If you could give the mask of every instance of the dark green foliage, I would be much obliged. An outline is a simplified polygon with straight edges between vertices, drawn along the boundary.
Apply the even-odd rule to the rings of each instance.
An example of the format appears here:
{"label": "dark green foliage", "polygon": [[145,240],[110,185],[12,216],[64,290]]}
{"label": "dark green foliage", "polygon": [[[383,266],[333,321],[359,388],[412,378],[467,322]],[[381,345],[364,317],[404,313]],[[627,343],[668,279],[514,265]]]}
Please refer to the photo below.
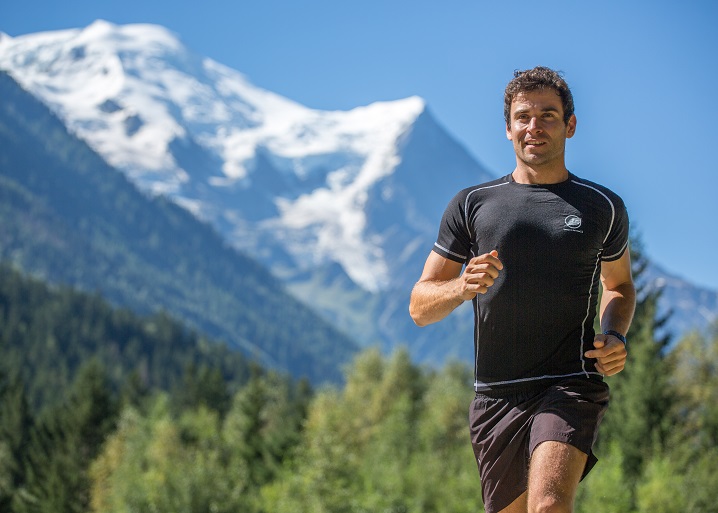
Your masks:
{"label": "dark green foliage", "polygon": [[53,282],[67,284],[98,293],[112,302],[144,314],[162,309],[212,338],[223,340],[268,366],[284,370],[316,382],[341,380],[339,368],[356,349],[356,344],[289,295],[281,284],[256,262],[227,246],[210,227],[200,222],[188,212],[163,198],[147,198],[82,142],[69,134],[66,129],[46,108],[21,89],[6,73],[0,74],[0,260],[9,260],[25,271]]}
{"label": "dark green foliage", "polygon": [[226,379],[218,367],[211,367],[205,364],[199,365],[191,364],[186,367],[182,382],[176,388],[174,395],[178,411],[203,407],[217,412],[223,417],[229,408],[231,398]]}
{"label": "dark green foliage", "polygon": [[280,470],[282,463],[289,459],[300,440],[301,424],[306,415],[306,411],[311,395],[311,390],[305,380],[292,385],[275,374],[264,375],[260,369],[256,369],[252,377],[246,385],[235,395],[230,414],[225,422],[225,432],[228,439],[232,441],[235,454],[248,465],[247,484],[256,489],[270,482]]}
{"label": "dark green foliage", "polygon": [[[293,382],[284,376],[263,370],[238,352],[198,336],[164,314],[141,318],[125,309],[114,308],[96,295],[88,295],[66,288],[53,289],[0,264],[0,426],[0,511],[13,513],[46,512],[82,512],[91,510],[93,482],[101,478],[92,476],[90,469],[111,437],[121,431],[131,438],[138,433],[131,422],[118,427],[120,409],[131,417],[148,416],[139,423],[146,428],[130,464],[109,459],[122,470],[128,464],[156,473],[159,462],[148,457],[144,443],[165,444],[167,452],[161,463],[184,495],[176,495],[166,488],[168,504],[179,504],[179,499],[193,502],[192,511],[206,511],[220,502],[227,513],[257,502],[258,485],[270,481],[296,446],[311,392],[306,381]],[[162,399],[159,391],[172,391],[172,408],[156,410]],[[149,482],[138,493],[155,494],[157,483]],[[112,482],[121,489],[128,482]]]}
{"label": "dark green foliage", "polygon": [[94,359],[82,367],[66,399],[47,409],[33,430],[30,443],[26,446],[25,457],[27,480],[21,491],[21,498],[15,506],[16,512],[51,511],[58,513],[80,513],[88,510],[90,482],[88,471],[90,463],[97,455],[105,439],[113,431],[118,411],[117,404],[101,365]]}
{"label": "dark green foliage", "polygon": [[17,373],[26,385],[31,405],[36,408],[57,402],[61,391],[67,388],[83,362],[95,357],[104,367],[114,391],[122,389],[137,401],[145,388],[169,390],[181,385],[183,372],[191,367],[209,369],[223,380],[222,386],[229,382],[242,383],[249,378],[249,363],[245,357],[221,344],[209,341],[190,331],[162,313],[142,318],[125,309],[113,308],[97,295],[88,295],[66,288],[54,290],[39,281],[24,277],[7,266],[0,265],[0,346],[3,356],[3,365]]}
{"label": "dark green foliage", "polygon": [[0,511],[11,511],[20,499],[19,491],[25,488],[27,478],[25,460],[25,452],[30,442],[31,432],[34,428],[34,423],[27,400],[23,385],[16,372],[9,375],[0,367]]}

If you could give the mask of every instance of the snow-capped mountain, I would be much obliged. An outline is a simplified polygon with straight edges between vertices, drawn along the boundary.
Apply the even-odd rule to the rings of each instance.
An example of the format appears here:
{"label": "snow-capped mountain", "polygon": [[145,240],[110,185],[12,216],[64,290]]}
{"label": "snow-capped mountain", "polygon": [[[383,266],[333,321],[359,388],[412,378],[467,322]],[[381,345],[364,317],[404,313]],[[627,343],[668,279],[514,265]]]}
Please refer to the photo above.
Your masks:
{"label": "snow-capped mountain", "polygon": [[157,25],[115,25],[99,20],[86,28],[0,38],[0,68],[8,71],[25,88],[51,107],[73,132],[150,194],[165,194],[217,228],[233,245],[268,265],[278,277],[286,279],[294,292],[362,341],[388,344],[407,343],[422,360],[440,355],[461,355],[470,345],[470,323],[460,322],[466,337],[450,336],[456,324],[417,331],[406,314],[409,292],[432,245],[444,205],[461,188],[493,177],[437,123],[421,97],[377,103],[347,111],[317,111],[252,85],[242,74],[187,50],[175,35]]}
{"label": "snow-capped mountain", "polygon": [[[392,102],[377,103],[345,112],[328,112],[309,109],[287,99],[253,86],[238,72],[187,51],[175,36],[159,26],[141,25],[116,26],[100,20],[86,28],[1,39],[0,65],[25,87],[49,105],[67,124],[70,129],[148,192],[169,195],[203,219],[211,221],[236,244],[261,258],[272,258],[277,240],[300,270],[337,261],[354,281],[372,292],[386,287],[390,281],[390,267],[382,250],[381,235],[368,226],[367,205],[374,197],[370,190],[386,180],[400,161],[400,142],[427,107],[419,97]],[[386,200],[394,192],[384,185],[379,192]]]}

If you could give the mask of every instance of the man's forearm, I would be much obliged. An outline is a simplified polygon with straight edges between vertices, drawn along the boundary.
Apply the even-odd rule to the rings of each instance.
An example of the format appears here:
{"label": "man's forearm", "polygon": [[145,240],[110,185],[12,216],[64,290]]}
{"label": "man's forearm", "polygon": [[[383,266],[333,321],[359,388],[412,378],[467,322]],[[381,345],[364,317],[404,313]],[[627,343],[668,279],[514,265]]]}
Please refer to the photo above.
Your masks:
{"label": "man's forearm", "polygon": [[600,315],[601,327],[602,331],[610,330],[614,330],[625,335],[631,324],[635,310],[636,298],[635,288],[632,283],[625,283],[611,290],[604,289],[601,304]]}
{"label": "man's forearm", "polygon": [[457,283],[457,279],[445,281],[421,281],[417,283],[412,291],[410,303],[410,314],[415,323],[419,326],[425,326],[439,321],[443,319],[447,316],[465,300],[461,297]]}

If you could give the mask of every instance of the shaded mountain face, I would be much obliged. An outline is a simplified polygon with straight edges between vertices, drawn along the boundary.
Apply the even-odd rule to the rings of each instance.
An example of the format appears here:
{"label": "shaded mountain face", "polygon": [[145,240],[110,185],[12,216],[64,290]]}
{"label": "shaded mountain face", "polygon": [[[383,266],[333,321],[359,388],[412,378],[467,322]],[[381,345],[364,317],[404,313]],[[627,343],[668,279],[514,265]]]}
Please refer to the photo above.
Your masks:
{"label": "shaded mountain face", "polygon": [[[149,25],[116,26],[100,21],[79,29],[0,39],[0,67],[8,70],[21,84],[53,109],[71,130],[147,193],[165,195],[214,227],[234,246],[265,264],[300,298],[363,343],[389,347],[407,343],[417,359],[434,361],[471,354],[471,315],[459,314],[438,327],[416,330],[407,313],[409,293],[432,246],[443,208],[459,189],[494,178],[441,127],[420,97],[377,103],[347,111],[321,111],[310,109],[253,85],[240,73],[188,51],[176,36],[161,27]],[[673,301],[667,291],[662,301]]]}
{"label": "shaded mountain face", "polygon": [[316,382],[341,381],[341,365],[349,360],[358,348],[354,341],[320,318],[316,313],[294,298],[262,265],[234,249],[209,226],[175,204],[161,197],[152,198],[140,192],[124,175],[111,167],[83,142],[67,132],[65,125],[7,74],[0,71],[0,203],[0,258],[52,283],[68,284],[93,292],[98,292],[113,302],[142,313],[163,310],[195,329],[224,342],[266,365]]}

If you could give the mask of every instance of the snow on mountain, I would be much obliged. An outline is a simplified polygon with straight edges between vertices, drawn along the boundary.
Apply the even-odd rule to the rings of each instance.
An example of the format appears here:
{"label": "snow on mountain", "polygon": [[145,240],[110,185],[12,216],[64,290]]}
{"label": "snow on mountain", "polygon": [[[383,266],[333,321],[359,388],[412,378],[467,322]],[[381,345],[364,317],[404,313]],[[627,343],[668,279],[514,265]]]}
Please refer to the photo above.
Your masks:
{"label": "snow on mountain", "polygon": [[85,28],[0,38],[0,68],[8,71],[20,84],[51,107],[73,132],[150,194],[165,194],[213,225],[237,247],[264,262],[298,294],[362,341],[407,344],[426,358],[460,354],[459,346],[470,348],[471,321],[462,318],[436,328],[417,330],[406,313],[409,292],[432,245],[443,209],[455,191],[493,177],[437,123],[421,97],[376,103],[346,111],[317,111],[252,85],[241,73],[188,51],[174,34],[156,25],[115,25],[100,20]]}
{"label": "snow on mountain", "polygon": [[[268,228],[284,234],[289,251],[304,267],[329,260],[340,262],[352,279],[371,291],[386,286],[389,280],[382,256],[367,239],[364,210],[368,189],[394,169],[398,163],[397,140],[426,108],[420,97],[391,102],[378,103],[344,112],[315,111],[250,84],[240,73],[187,51],[175,36],[162,27],[150,25],[117,26],[99,20],[86,28],[29,35],[0,40],[0,67],[8,70],[23,86],[47,103],[66,123],[71,130],[150,193],[169,195],[201,217],[222,226],[238,246],[255,238],[255,226],[245,221],[258,213]],[[268,201],[251,200],[254,212],[242,212],[241,206],[233,205],[232,198],[259,189]],[[288,233],[312,231],[310,252],[305,240]],[[257,170],[274,173],[270,184]]]}

